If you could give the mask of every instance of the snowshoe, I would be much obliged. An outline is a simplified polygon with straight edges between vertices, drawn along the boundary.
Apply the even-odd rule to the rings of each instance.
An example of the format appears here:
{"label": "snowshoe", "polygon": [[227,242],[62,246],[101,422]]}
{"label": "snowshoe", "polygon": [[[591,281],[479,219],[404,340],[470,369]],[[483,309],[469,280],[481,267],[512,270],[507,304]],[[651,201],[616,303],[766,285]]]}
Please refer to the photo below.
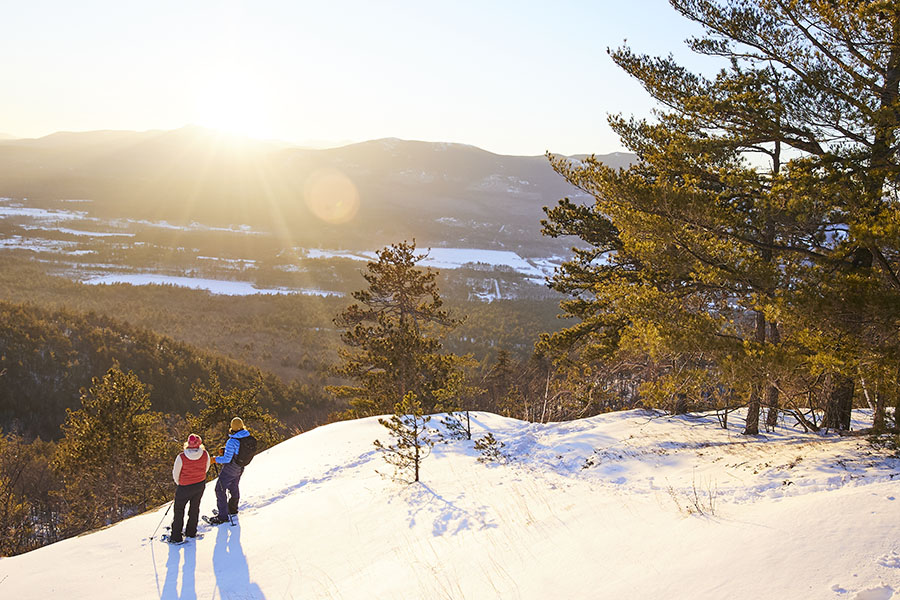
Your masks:
{"label": "snowshoe", "polygon": [[187,542],[187,538],[182,538],[178,540],[172,540],[170,535],[166,534],[160,535],[160,540],[167,543],[174,545],[181,545]]}
{"label": "snowshoe", "polygon": [[204,522],[208,524],[213,526],[218,525],[229,522],[229,518],[216,515],[209,517],[205,515],[201,517]]}

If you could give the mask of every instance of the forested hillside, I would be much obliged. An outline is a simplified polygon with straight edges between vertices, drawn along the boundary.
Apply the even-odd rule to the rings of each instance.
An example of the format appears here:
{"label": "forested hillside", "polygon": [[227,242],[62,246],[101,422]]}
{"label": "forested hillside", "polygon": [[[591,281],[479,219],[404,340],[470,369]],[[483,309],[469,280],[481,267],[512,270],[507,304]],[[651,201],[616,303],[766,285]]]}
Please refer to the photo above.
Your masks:
{"label": "forested hillside", "polygon": [[214,372],[224,387],[242,387],[259,382],[258,400],[289,423],[309,425],[324,418],[320,398],[308,396],[300,386],[287,386],[273,375],[216,354],[198,349],[146,329],[128,325],[104,314],[41,309],[33,305],[0,302],[0,370],[3,374],[0,390],[0,426],[5,431],[16,431],[28,437],[39,436],[46,440],[57,439],[68,409],[78,408],[80,401],[80,390],[89,386],[92,378],[100,376],[114,365],[135,373],[148,388],[153,409],[165,413],[182,415],[198,408],[193,400],[192,385],[207,383]]}
{"label": "forested hillside", "polygon": [[[313,396],[323,384],[322,368],[336,357],[336,349],[340,342],[332,320],[346,302],[347,298],[298,295],[274,295],[225,296],[170,286],[134,286],[128,285],[86,286],[62,277],[48,275],[41,263],[0,254],[0,298],[19,303],[28,302],[54,310],[62,309],[111,315],[120,320],[277,374],[286,383],[294,381],[309,387]],[[537,331],[557,330],[564,322],[557,319],[558,307],[555,300],[465,301],[454,299],[449,305],[452,312],[466,318],[458,328],[448,334],[445,344],[459,354],[473,353],[479,361],[493,358],[500,349],[507,350],[522,359],[532,352]],[[358,280],[357,287],[364,281],[358,273],[351,273]]]}

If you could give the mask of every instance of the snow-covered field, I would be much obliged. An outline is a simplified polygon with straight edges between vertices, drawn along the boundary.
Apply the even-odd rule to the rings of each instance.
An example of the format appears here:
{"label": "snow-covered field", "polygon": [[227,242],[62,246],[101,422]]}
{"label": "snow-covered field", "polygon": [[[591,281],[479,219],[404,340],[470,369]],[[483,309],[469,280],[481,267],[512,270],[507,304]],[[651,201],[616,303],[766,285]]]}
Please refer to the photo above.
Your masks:
{"label": "snow-covered field", "polygon": [[[8,198],[0,198],[0,222],[13,224],[4,233],[0,232],[0,250],[30,251],[41,256],[40,260],[51,263],[55,260],[63,260],[66,276],[88,283],[127,283],[133,285],[160,284],[207,290],[212,293],[230,295],[295,293],[311,295],[342,295],[336,292],[314,289],[262,289],[253,286],[254,272],[259,265],[258,257],[239,258],[209,255],[191,247],[190,238],[179,239],[180,247],[169,248],[194,261],[195,276],[173,276],[154,261],[144,265],[138,257],[120,265],[99,265],[78,257],[95,255],[99,248],[111,248],[116,256],[128,257],[140,248],[139,257],[144,257],[151,246],[158,255],[165,255],[167,247],[138,239],[159,230],[181,231],[184,235],[213,232],[232,234],[234,244],[247,236],[272,237],[271,233],[255,230],[246,224],[220,227],[194,222],[184,225],[175,225],[168,222],[131,219],[101,219],[84,210],[53,209],[27,206],[24,202]],[[543,287],[547,276],[566,259],[560,256],[524,258],[514,251],[471,248],[419,248],[428,255],[420,264],[440,270],[451,270],[473,265],[484,271],[487,282],[491,270],[516,272],[526,276],[529,283]],[[321,248],[283,248],[308,260],[324,260],[344,258],[360,261],[371,261],[377,258],[375,250],[357,251]],[[505,297],[497,288],[472,295],[487,301]],[[206,277],[208,270],[230,269],[234,273],[227,280]],[[303,269],[299,264],[275,265],[281,272]]]}
{"label": "snow-covered field", "polygon": [[206,290],[214,294],[238,296],[261,294],[266,295],[289,294],[298,293],[306,295],[316,295],[320,296],[339,295],[339,293],[312,289],[257,288],[250,282],[195,277],[173,276],[149,273],[120,273],[95,276],[82,280],[84,284],[99,285],[105,285],[121,283],[132,285],[170,285],[193,289]]}
{"label": "snow-covered field", "polygon": [[[511,251],[462,248],[438,248],[418,248],[417,253],[428,254],[418,265],[439,269],[457,269],[466,265],[479,264],[494,267],[504,267],[534,278],[539,278],[543,284],[543,277],[552,273],[554,268],[563,262],[564,258],[558,257],[546,259],[526,259]],[[363,252],[356,252],[320,249],[298,249],[311,259],[332,258],[338,257],[362,261],[378,260],[375,251]]]}
{"label": "snow-covered field", "polygon": [[[484,413],[473,413],[475,438],[492,431],[511,460],[504,464],[482,464],[469,440],[439,445],[424,463],[421,483],[404,486],[376,474],[387,468],[371,442],[388,437],[374,418],[334,424],[302,434],[258,456],[245,472],[239,525],[202,528],[203,538],[176,547],[148,538],[159,522],[171,519],[163,507],[104,529],[0,562],[0,597],[37,598],[370,599],[492,598],[513,599],[827,599],[886,600],[900,594],[900,539],[897,535],[900,489],[893,479],[900,461],[873,450],[864,439],[803,433],[783,423],[774,433],[753,437],[740,436],[741,422],[733,416],[728,430],[719,429],[713,416],[674,418],[632,411],[549,425],[531,424]],[[215,504],[211,482],[202,501],[207,515]],[[867,415],[860,413],[854,426],[862,427]]]}

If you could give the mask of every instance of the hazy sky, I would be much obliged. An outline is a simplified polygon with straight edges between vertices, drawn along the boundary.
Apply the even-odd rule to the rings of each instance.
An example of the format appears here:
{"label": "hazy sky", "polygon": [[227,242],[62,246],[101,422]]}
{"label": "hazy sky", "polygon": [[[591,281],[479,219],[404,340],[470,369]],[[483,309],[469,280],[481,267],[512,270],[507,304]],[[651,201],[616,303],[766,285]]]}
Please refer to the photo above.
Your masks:
{"label": "hazy sky", "polygon": [[702,59],[691,58],[682,41],[698,31],[673,11],[665,0],[451,0],[439,1],[173,0],[30,0],[4,3],[0,19],[0,133],[32,138],[61,130],[130,129],[172,129],[191,123],[299,143],[314,141],[346,142],[386,137],[467,143],[503,154],[604,153],[622,149],[605,122],[608,112],[646,115],[652,106],[642,89],[615,66],[605,52],[626,42],[636,50],[653,54],[674,54],[702,66]]}

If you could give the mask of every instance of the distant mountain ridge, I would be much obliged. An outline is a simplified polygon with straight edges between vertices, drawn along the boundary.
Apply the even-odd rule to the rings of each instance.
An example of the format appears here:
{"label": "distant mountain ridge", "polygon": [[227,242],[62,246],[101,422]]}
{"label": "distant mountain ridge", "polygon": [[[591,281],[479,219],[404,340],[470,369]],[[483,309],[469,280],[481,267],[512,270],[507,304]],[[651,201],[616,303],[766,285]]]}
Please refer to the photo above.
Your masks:
{"label": "distant mountain ridge", "polygon": [[[372,248],[402,239],[417,238],[422,244],[521,249],[527,253],[566,245],[558,240],[543,240],[540,235],[541,207],[555,204],[562,197],[582,194],[554,172],[545,156],[501,156],[473,146],[386,138],[330,149],[309,149],[224,135],[192,125],[178,130],[137,132],[121,131],[62,132],[36,139],[0,140],[0,196],[25,197],[36,203],[71,198],[93,199],[92,210],[105,216],[162,219],[175,223],[246,224],[278,232],[301,245]],[[311,181],[321,172],[336,172],[354,185],[359,207],[345,222],[327,222],[309,207]],[[597,157],[612,167],[624,167],[635,159],[632,154],[616,153]]]}

